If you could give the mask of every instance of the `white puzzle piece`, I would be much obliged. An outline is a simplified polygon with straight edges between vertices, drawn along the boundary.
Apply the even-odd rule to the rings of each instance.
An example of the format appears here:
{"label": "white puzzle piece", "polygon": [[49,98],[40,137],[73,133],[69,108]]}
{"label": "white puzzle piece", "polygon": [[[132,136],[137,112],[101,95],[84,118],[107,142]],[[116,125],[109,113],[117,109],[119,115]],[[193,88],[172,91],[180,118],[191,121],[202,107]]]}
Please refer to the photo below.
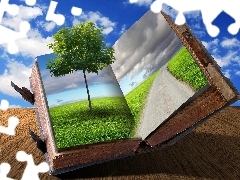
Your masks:
{"label": "white puzzle piece", "polygon": [[27,161],[27,165],[22,176],[21,180],[40,180],[38,174],[39,173],[45,173],[49,171],[49,165],[45,162],[40,163],[39,165],[35,165],[33,158],[31,154],[28,154],[24,151],[18,151],[16,155],[16,159],[21,162]]}

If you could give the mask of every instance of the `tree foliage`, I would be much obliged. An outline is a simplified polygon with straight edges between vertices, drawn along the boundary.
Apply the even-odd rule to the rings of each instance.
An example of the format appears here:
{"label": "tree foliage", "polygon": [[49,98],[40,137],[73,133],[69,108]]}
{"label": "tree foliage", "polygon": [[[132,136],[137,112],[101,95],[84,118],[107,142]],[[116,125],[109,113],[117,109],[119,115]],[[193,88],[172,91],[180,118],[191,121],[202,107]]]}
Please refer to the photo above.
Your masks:
{"label": "tree foliage", "polygon": [[108,65],[112,64],[115,60],[114,53],[114,49],[111,47],[107,47],[103,40],[105,37],[102,33],[102,29],[97,27],[93,22],[86,21],[88,22],[82,22],[75,26],[71,27],[65,27],[60,30],[53,36],[54,42],[47,46],[54,51],[52,52],[57,55],[56,59],[48,59],[47,69],[49,69],[51,74],[56,77],[65,75],[73,72],[79,70],[84,70],[90,73],[97,73],[98,75],[98,70],[101,70]]}
{"label": "tree foliage", "polygon": [[86,76],[86,72],[91,73],[97,73],[105,67],[113,63],[115,59],[114,54],[115,50],[111,47],[107,47],[103,40],[105,37],[102,33],[102,29],[97,27],[93,22],[88,21],[86,22],[82,22],[75,26],[71,27],[65,27],[60,30],[53,36],[55,42],[48,44],[49,49],[52,49],[54,54],[56,55],[56,59],[48,59],[47,67],[50,71],[52,77],[53,74],[55,77],[62,76],[72,73],[78,70],[83,70],[84,77],[88,96],[90,111],[92,111],[92,109],[89,90]]}

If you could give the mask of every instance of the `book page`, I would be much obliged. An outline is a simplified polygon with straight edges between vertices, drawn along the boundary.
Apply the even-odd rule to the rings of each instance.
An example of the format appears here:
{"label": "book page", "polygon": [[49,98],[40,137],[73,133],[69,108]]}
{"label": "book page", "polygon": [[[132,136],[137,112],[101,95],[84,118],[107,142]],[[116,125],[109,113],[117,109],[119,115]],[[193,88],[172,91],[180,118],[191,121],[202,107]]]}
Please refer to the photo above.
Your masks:
{"label": "book page", "polygon": [[46,54],[37,58],[46,98],[53,130],[56,142],[57,148],[67,148],[81,145],[85,145],[115,140],[132,138],[134,134],[134,130],[135,124],[133,116],[130,110],[113,72],[111,66],[108,66],[103,69],[98,71],[98,73],[85,73],[86,78],[84,78],[84,74],[82,70],[76,71],[72,73],[57,77],[52,76],[46,65],[49,58],[56,58],[55,54]]}
{"label": "book page", "polygon": [[167,22],[161,13],[156,14],[150,11],[149,11],[122,35],[114,45],[116,61],[111,65],[122,90],[125,97],[137,123],[135,136],[144,139],[185,102],[203,88],[209,85],[204,75],[188,51],[183,45],[178,37]]}

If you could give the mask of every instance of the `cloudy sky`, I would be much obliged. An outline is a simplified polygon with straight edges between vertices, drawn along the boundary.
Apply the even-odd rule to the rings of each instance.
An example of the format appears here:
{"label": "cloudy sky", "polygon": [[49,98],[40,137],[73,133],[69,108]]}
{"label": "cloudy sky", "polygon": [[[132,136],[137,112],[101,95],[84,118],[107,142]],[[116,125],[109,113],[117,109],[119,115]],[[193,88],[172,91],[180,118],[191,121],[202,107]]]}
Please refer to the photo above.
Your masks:
{"label": "cloudy sky", "polygon": [[[71,74],[68,74],[64,76],[57,77],[51,76],[50,71],[46,67],[46,63],[48,58],[54,58],[54,54],[48,54],[42,55],[37,57],[36,59],[39,65],[40,72],[41,74],[44,87],[48,102],[49,107],[51,107],[76,101],[83,100],[87,100],[87,92],[84,78],[83,71],[76,71]],[[99,71],[98,75],[95,73],[86,73],[86,77],[88,85],[90,96],[91,98],[100,97],[107,97],[116,96],[123,97],[123,94],[121,90],[114,74],[112,70],[111,66],[106,66],[103,70]]]}
{"label": "cloudy sky", "polygon": [[156,14],[149,10],[147,13],[122,35],[114,45],[116,61],[112,65],[113,70],[120,85],[124,94],[126,94],[156,71],[168,61],[183,45],[179,39],[164,18],[161,14]]}
{"label": "cloudy sky", "polygon": [[[109,46],[113,46],[116,41],[120,38],[123,33],[127,30],[150,9],[151,0],[141,0],[135,4],[130,4],[128,0],[116,1],[101,0],[97,1],[93,0],[84,1],[72,0],[67,3],[62,0],[58,0],[57,7],[55,13],[64,15],[65,19],[64,24],[59,26],[53,21],[46,21],[46,16],[50,1],[38,0],[36,5],[32,7],[27,6],[23,0],[18,1],[14,0],[8,2],[18,4],[20,9],[17,16],[13,17],[5,13],[0,24],[18,32],[20,22],[24,20],[29,22],[31,26],[31,30],[27,33],[27,37],[16,41],[19,48],[19,53],[14,55],[9,54],[5,45],[0,45],[1,56],[0,67],[0,98],[8,100],[12,107],[32,107],[29,103],[24,101],[20,96],[10,85],[10,80],[19,86],[30,88],[28,78],[31,72],[31,68],[35,57],[42,55],[52,53],[46,45],[53,41],[52,35],[65,26],[72,26],[79,22],[87,20],[94,21],[100,27],[102,27],[106,36],[105,41]],[[206,47],[221,67],[226,76],[228,76],[240,92],[240,57],[239,53],[240,41],[240,33],[234,36],[228,33],[227,28],[235,20],[226,14],[222,13],[212,22],[222,30],[219,35],[215,38],[210,37],[206,31],[199,11],[196,11],[186,14],[188,24],[192,29],[196,36]],[[141,77],[152,70],[152,66],[147,66],[146,72],[142,70],[143,63],[135,67],[131,75],[132,79],[138,72]],[[120,79],[125,76],[129,68],[126,61],[123,68],[115,75]],[[81,8],[82,12],[80,16],[72,16],[71,11],[72,5]],[[164,5],[164,11],[168,11],[174,19],[176,14],[176,11]],[[149,36],[150,30],[147,30],[145,35],[139,39],[135,44],[140,45],[140,40],[154,37]],[[139,48],[139,52],[144,56],[144,45],[143,43]],[[154,28],[158,24],[149,22]],[[120,46],[117,48],[124,50],[125,47]],[[137,57],[137,53],[133,53],[132,56]],[[115,68],[120,68],[117,62]],[[134,85],[134,80],[128,84]],[[138,36],[134,32],[131,36]],[[158,27],[163,30],[164,32],[164,27]],[[135,42],[128,42],[133,45]],[[128,56],[127,51],[124,55]],[[154,56],[154,51],[151,55]],[[234,105],[240,105],[239,103]]]}

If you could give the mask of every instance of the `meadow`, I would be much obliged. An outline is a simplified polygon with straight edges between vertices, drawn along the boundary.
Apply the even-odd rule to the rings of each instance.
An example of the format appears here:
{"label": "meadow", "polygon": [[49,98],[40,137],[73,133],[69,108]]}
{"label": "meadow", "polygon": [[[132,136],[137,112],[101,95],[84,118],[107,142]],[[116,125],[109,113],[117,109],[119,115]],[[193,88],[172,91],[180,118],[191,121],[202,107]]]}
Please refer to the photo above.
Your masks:
{"label": "meadow", "polygon": [[104,98],[91,99],[93,109],[92,113],[90,113],[88,104],[87,100],[64,105],[52,108],[50,108],[50,114],[53,125],[57,147],[60,148],[70,147],[78,145],[92,144],[93,143],[119,139],[126,138],[130,138],[131,133],[134,128],[134,121],[133,117],[124,97],[104,97]]}
{"label": "meadow", "polygon": [[168,62],[168,66],[167,66],[170,73],[172,74],[178,79],[185,82],[191,86],[195,91],[197,91],[203,87],[208,84],[208,82],[205,76],[191,55],[185,47],[184,47]]}

